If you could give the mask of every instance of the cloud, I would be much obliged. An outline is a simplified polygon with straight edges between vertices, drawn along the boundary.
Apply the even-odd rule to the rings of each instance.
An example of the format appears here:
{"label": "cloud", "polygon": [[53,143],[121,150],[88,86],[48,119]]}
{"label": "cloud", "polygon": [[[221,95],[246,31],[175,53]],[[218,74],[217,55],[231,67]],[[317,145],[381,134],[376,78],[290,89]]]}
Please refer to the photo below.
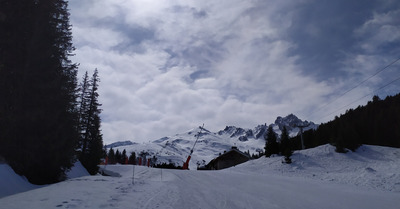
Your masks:
{"label": "cloud", "polygon": [[[363,2],[361,8],[359,3],[344,1],[323,1],[305,0],[296,2],[234,1],[149,1],[95,0],[80,1],[72,0],[70,4],[76,55],[72,60],[80,64],[80,76],[86,71],[99,70],[101,82],[99,87],[100,101],[103,105],[102,128],[105,142],[110,143],[117,140],[147,141],[184,131],[205,123],[207,128],[215,131],[229,125],[251,128],[259,124],[270,123],[277,117],[293,113],[304,119],[322,122],[330,118],[327,114],[369,92],[384,81],[385,77],[379,76],[337,100],[334,105],[329,105],[340,94],[372,73],[380,66],[392,58],[398,51],[389,45],[399,44],[398,34],[398,12],[389,1],[379,4],[374,1]],[[317,108],[328,104],[322,111]],[[353,105],[363,104],[364,99]]]}
{"label": "cloud", "polygon": [[383,13],[374,13],[372,18],[366,21],[361,27],[357,28],[354,32],[356,37],[360,38],[363,42],[359,45],[361,49],[368,53],[377,53],[378,49],[380,53],[384,50],[390,50],[394,49],[393,45],[398,45],[400,41],[400,26],[399,22],[400,16],[400,10],[396,10]]}
{"label": "cloud", "polygon": [[400,28],[399,24],[400,12],[399,8],[400,4],[398,4],[398,7],[391,7],[392,10],[372,11],[370,16],[364,20],[365,21],[353,30],[353,37],[356,39],[353,44],[351,50],[345,53],[345,58],[341,60],[342,62],[342,70],[347,72],[347,74],[357,82],[368,78],[380,71],[383,71],[363,84],[376,94],[385,95],[396,93],[395,87],[390,86],[383,91],[376,91],[379,87],[383,86],[399,76],[398,72],[396,69],[397,63],[393,66],[386,68],[386,66],[399,58],[400,50]]}

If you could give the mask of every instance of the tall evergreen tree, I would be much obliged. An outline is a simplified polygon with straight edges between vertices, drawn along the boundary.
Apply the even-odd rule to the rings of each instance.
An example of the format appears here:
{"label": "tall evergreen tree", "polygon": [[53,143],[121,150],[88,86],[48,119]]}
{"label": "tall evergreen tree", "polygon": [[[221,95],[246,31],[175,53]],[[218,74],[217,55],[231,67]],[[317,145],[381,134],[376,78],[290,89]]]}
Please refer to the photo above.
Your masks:
{"label": "tall evergreen tree", "polygon": [[281,139],[280,150],[281,154],[286,158],[284,158],[286,163],[291,163],[291,158],[290,158],[292,154],[292,145],[290,141],[289,135],[287,130],[284,126],[281,135]]}
{"label": "tall evergreen tree", "polygon": [[110,148],[108,154],[108,158],[109,164],[115,164],[116,162],[115,151],[112,149],[114,148]]}
{"label": "tall evergreen tree", "polygon": [[122,152],[121,156],[121,160],[120,164],[125,164],[126,161],[128,157],[127,156],[125,148]]}
{"label": "tall evergreen tree", "polygon": [[130,156],[129,157],[129,161],[128,159],[129,164],[136,165],[136,153],[135,152],[131,152]]}
{"label": "tall evergreen tree", "polygon": [[101,105],[98,101],[98,92],[97,94],[99,80],[98,71],[96,68],[92,77],[89,82],[89,86],[87,91],[84,91],[83,88],[86,76],[85,75],[82,85],[80,105],[81,104],[80,110],[81,110],[80,120],[82,132],[81,137],[81,143],[80,143],[82,147],[79,159],[88,171],[92,175],[97,173],[98,169],[98,165],[100,161],[103,156],[103,141],[101,131],[101,121],[100,117],[101,109],[99,108]]}
{"label": "tall evergreen tree", "polygon": [[79,87],[80,94],[78,99],[79,107],[79,127],[80,139],[78,144],[78,149],[81,153],[85,153],[86,152],[87,142],[85,139],[85,134],[87,130],[88,118],[88,109],[90,101],[90,94],[89,81],[88,72],[86,71],[84,75],[83,79]]}
{"label": "tall evergreen tree", "polygon": [[41,184],[56,182],[63,179],[65,171],[73,165],[75,144],[78,138],[76,101],[77,93],[77,65],[71,62],[69,58],[73,52],[71,28],[69,22],[68,3],[63,0],[20,0],[18,1],[0,1],[0,83],[0,155],[4,156],[8,162],[17,173],[26,176],[32,183]]}
{"label": "tall evergreen tree", "polygon": [[278,154],[279,152],[279,145],[277,142],[277,138],[275,133],[273,130],[272,126],[269,126],[267,130],[266,139],[265,153],[266,157],[270,157],[273,154]]}
{"label": "tall evergreen tree", "polygon": [[115,153],[115,157],[116,163],[121,163],[121,152],[117,149]]}

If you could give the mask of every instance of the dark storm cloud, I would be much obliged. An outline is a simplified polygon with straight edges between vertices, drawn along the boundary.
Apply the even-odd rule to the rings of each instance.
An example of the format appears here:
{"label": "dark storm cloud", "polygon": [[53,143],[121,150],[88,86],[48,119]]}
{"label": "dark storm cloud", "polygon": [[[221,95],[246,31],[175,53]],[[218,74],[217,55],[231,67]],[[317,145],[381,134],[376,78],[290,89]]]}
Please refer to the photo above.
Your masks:
{"label": "dark storm cloud", "polygon": [[346,55],[343,53],[351,50],[356,40],[353,34],[353,30],[357,27],[361,26],[366,20],[372,16],[371,8],[375,6],[375,1],[364,1],[361,5],[359,1],[346,1],[341,0],[337,1],[309,1],[297,9],[294,15],[292,24],[287,33],[289,40],[293,41],[298,46],[290,53],[300,55],[298,62],[303,66],[307,74],[310,73],[322,79],[326,79],[333,76],[345,76],[343,72],[339,72],[341,63],[340,60],[344,59]]}
{"label": "dark storm cloud", "polygon": [[[292,24],[287,33],[288,39],[297,45],[290,53],[299,56],[298,63],[303,66],[304,73],[313,75],[320,79],[325,80],[334,77],[344,77],[348,76],[348,72],[341,70],[344,66],[343,60],[347,58],[348,54],[362,54],[369,53],[360,47],[361,42],[367,38],[371,33],[375,33],[380,29],[374,30],[369,30],[367,33],[360,36],[355,35],[355,30],[363,26],[363,24],[374,17],[374,14],[381,13],[385,13],[399,9],[399,5],[398,1],[378,1],[374,0],[358,1],[349,1],[345,0],[331,1],[324,0],[322,1],[307,1],[302,5],[294,10]],[[400,42],[395,43],[391,43],[385,46],[380,46],[374,49],[376,54],[381,54],[394,58],[397,53],[393,51]]]}

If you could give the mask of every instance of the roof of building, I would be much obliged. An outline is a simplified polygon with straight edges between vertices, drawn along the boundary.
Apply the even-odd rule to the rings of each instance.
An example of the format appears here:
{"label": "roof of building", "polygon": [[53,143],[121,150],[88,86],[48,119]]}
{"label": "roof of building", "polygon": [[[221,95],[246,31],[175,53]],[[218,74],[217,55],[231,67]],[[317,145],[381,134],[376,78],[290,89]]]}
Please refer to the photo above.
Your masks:
{"label": "roof of building", "polygon": [[216,161],[225,159],[226,158],[230,158],[228,157],[232,155],[233,154],[238,154],[238,155],[248,159],[250,159],[250,156],[240,151],[236,146],[232,146],[231,150],[228,151],[215,158],[208,163],[209,164],[211,164]]}

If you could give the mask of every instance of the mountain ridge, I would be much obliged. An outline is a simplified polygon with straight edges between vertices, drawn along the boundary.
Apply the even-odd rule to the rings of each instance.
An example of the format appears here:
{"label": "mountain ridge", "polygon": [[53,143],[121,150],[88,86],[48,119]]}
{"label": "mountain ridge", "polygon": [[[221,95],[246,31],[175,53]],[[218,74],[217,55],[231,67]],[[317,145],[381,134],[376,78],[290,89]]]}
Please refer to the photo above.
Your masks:
{"label": "mountain ridge", "polygon": [[265,144],[265,135],[269,126],[271,126],[278,137],[278,141],[282,129],[286,126],[290,136],[296,136],[301,130],[295,125],[309,125],[303,130],[315,129],[319,126],[313,122],[303,121],[293,114],[283,117],[277,117],[274,123],[267,126],[267,124],[259,125],[252,129],[248,129],[234,126],[226,126],[224,129],[217,132],[212,132],[204,128],[198,127],[194,128],[182,133],[171,136],[166,136],[149,142],[141,143],[129,142],[131,141],[117,142],[107,146],[121,151],[124,149],[129,153],[134,152],[138,155],[140,153],[147,153],[147,157],[157,158],[157,163],[172,163],[180,166],[185,161],[191,150],[198,136],[198,141],[194,149],[190,166],[191,169],[207,164],[208,162],[222,153],[229,150],[232,146],[236,146],[240,151],[247,152],[251,155],[263,152]]}

